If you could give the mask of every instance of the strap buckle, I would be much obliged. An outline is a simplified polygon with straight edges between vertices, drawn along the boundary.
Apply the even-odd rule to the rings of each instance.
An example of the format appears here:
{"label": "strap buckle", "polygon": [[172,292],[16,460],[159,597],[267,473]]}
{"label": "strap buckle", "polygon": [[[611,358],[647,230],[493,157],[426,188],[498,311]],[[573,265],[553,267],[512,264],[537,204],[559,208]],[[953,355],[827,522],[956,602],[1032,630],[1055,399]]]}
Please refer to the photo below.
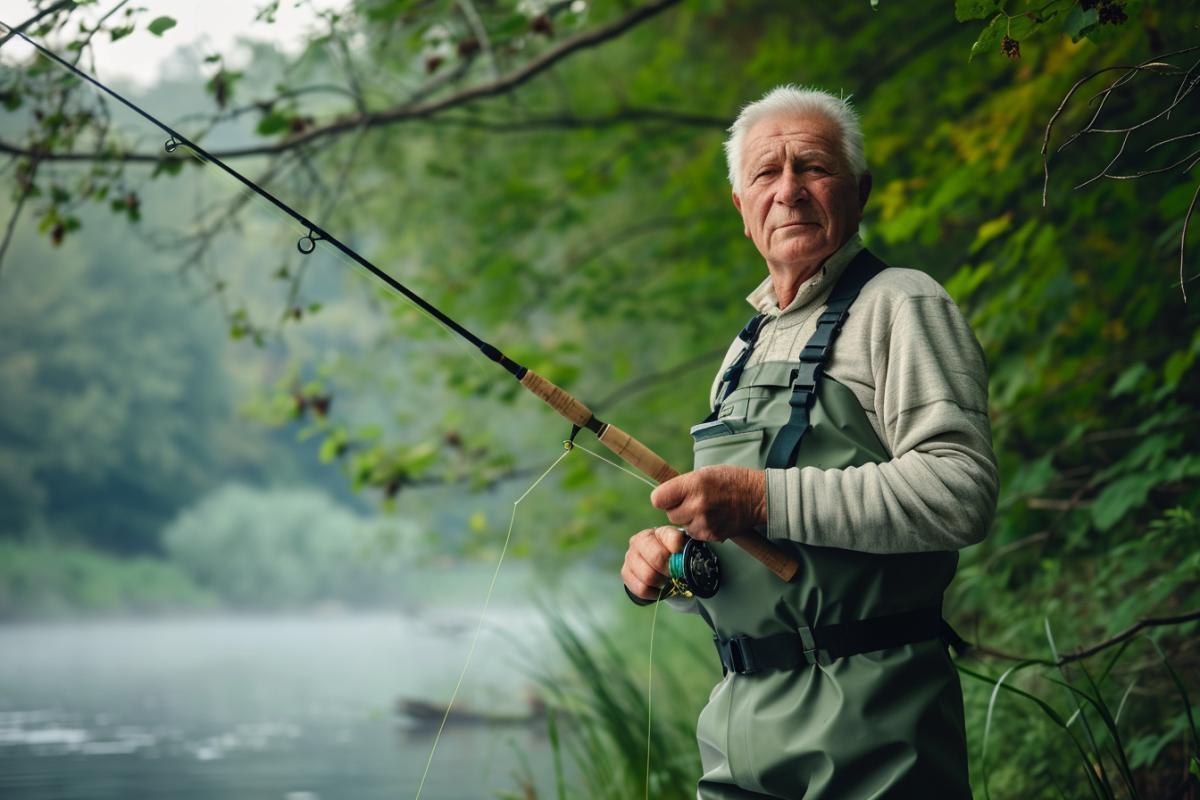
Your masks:
{"label": "strap buckle", "polygon": [[807,626],[796,629],[803,649],[802,654],[803,663],[809,666],[819,664],[829,664],[829,659],[819,649],[813,634],[812,628]]}
{"label": "strap buckle", "polygon": [[803,364],[818,364],[824,362],[830,347],[828,344],[822,345],[815,345],[809,344],[803,347],[799,356],[799,361]]}
{"label": "strap buckle", "polygon": [[740,675],[752,674],[758,671],[749,637],[741,635],[725,640],[714,634],[713,639],[725,673],[732,671]]}
{"label": "strap buckle", "polygon": [[813,391],[817,383],[819,374],[822,370],[823,366],[820,362],[802,361],[798,368],[792,370],[791,377],[793,393],[803,390]]}

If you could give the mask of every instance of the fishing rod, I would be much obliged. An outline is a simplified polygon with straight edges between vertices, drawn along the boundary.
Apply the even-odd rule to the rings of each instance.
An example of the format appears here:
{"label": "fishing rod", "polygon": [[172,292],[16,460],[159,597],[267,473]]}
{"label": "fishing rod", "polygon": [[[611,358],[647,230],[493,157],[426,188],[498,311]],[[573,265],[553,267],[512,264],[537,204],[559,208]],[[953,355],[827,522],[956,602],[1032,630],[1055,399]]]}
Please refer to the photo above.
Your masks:
{"label": "fishing rod", "polygon": [[[523,386],[572,424],[571,432],[564,444],[569,450],[580,430],[588,429],[614,454],[659,484],[679,475],[661,456],[614,424],[602,421],[581,401],[554,383],[508,357],[496,347],[482,339],[320,226],[226,163],[97,79],[30,38],[21,31],[4,25],[14,35],[25,41],[46,57],[109,96],[169,135],[163,149],[171,155],[184,146],[201,161],[213,164],[254,193],[300,224],[308,232],[297,241],[297,248],[304,256],[314,252],[319,242],[326,242],[342,254],[399,293],[478,349],[483,355],[503,368]],[[669,562],[670,580],[668,595],[711,597],[719,588],[719,567],[715,555],[706,543],[686,537],[684,552],[673,555]],[[799,568],[799,562],[761,535],[751,531],[730,539],[784,581],[789,581]]]}

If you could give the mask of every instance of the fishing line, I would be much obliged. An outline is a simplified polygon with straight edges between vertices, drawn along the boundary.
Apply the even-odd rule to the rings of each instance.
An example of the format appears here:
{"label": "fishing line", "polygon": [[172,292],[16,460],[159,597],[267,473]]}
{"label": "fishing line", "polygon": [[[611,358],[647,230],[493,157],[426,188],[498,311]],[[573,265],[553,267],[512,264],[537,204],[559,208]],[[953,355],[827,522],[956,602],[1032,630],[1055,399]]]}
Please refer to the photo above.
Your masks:
{"label": "fishing line", "polygon": [[494,591],[500,570],[510,543],[518,506],[571,452],[565,448],[563,453],[559,455],[541,475],[514,501],[506,536],[487,591],[484,602],[468,651],[466,660],[453,690],[437,732],[418,787],[414,800],[419,800],[433,761],[441,737],[454,704],[471,663]]}
{"label": "fishing line", "polygon": [[[649,636],[646,697],[647,709],[646,736],[646,763],[644,784],[645,790],[645,800],[649,800],[651,765],[652,719],[653,658],[657,619],[659,608],[666,593],[671,584],[669,580],[660,587],[658,601],[654,603]],[[635,473],[578,443],[572,443],[572,447],[577,447],[596,458],[653,487],[658,485],[643,476]]]}
{"label": "fishing line", "polygon": [[652,487],[656,488],[658,484],[644,476],[630,470],[581,444],[573,441],[572,446],[580,449],[598,459],[610,465]]}
{"label": "fishing line", "polygon": [[651,622],[649,640],[647,676],[647,712],[646,743],[645,800],[649,800],[650,791],[652,724],[653,655],[658,611],[670,582],[666,582],[660,589],[658,600],[654,605]]}

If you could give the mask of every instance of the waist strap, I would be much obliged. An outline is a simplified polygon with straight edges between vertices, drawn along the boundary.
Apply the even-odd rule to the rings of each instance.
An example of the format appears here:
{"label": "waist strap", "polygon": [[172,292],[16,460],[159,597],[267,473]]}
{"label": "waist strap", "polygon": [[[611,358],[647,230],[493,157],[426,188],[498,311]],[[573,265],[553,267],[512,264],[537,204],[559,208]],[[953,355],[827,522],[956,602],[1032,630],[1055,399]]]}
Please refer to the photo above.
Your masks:
{"label": "waist strap", "polygon": [[847,656],[897,647],[938,638],[961,654],[967,645],[942,618],[940,607],[930,607],[901,613],[786,632],[759,638],[740,636],[726,639],[714,635],[714,641],[725,672],[732,671],[742,675],[772,670],[791,669],[806,665],[825,664]]}

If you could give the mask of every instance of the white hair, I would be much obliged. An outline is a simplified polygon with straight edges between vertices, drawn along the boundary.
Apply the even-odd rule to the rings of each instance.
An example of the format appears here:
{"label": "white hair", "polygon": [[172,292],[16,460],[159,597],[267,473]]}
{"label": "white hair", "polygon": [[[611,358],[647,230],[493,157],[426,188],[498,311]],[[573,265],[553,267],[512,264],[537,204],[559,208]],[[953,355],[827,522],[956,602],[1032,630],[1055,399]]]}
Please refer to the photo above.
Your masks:
{"label": "white hair", "polygon": [[863,136],[858,115],[847,97],[839,97],[823,90],[786,84],[772,89],[760,99],[745,106],[729,129],[730,136],[725,143],[729,180],[734,192],[741,192],[742,151],[746,133],[757,123],[768,118],[786,116],[790,117],[817,114],[831,121],[839,130],[843,155],[855,178],[860,178],[867,170]]}

